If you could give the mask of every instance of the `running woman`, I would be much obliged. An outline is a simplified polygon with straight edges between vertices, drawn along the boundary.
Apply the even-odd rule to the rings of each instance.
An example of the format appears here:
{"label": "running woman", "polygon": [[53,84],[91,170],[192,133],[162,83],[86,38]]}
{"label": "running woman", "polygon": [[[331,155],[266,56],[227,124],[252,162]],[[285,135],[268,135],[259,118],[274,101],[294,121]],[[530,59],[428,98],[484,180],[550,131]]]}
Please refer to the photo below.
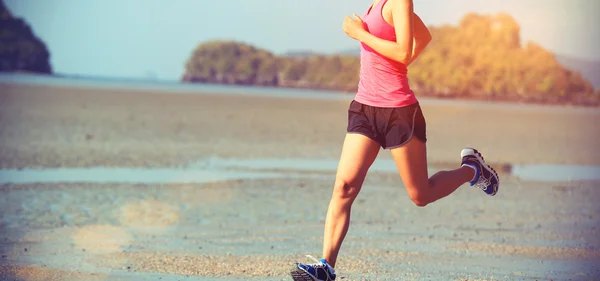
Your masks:
{"label": "running woman", "polygon": [[327,281],[336,279],[335,267],[340,248],[349,228],[351,207],[359,192],[369,169],[382,148],[391,152],[410,199],[419,207],[423,207],[451,194],[459,187],[466,183],[479,188],[489,195],[495,195],[499,186],[499,178],[495,170],[485,163],[484,158],[476,149],[466,148],[461,151],[461,166],[455,170],[440,171],[429,178],[427,167],[426,140],[426,122],[418,101],[408,83],[407,68],[421,53],[432,39],[430,33],[420,18],[413,13],[413,0],[375,0],[362,17],[355,15],[344,19],[343,30],[348,36],[360,42],[361,47],[360,64],[360,80],[355,98],[349,105],[347,131],[343,145],[335,181],[325,223],[322,259],[318,260],[310,256],[315,262],[310,264],[296,263],[291,273],[294,280],[318,280]]}

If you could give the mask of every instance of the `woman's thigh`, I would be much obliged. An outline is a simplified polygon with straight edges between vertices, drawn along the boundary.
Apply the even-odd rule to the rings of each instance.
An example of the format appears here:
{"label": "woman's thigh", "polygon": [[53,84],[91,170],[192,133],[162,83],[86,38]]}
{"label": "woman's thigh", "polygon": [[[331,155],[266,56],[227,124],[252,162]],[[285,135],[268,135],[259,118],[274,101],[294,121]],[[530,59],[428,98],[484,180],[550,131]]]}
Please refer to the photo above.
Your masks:
{"label": "woman's thigh", "polygon": [[429,188],[429,179],[427,166],[427,158],[426,143],[415,137],[413,137],[404,145],[390,150],[403,182],[405,185],[409,196],[415,195],[421,191],[427,191],[423,189]]}
{"label": "woman's thigh", "polygon": [[336,181],[340,181],[345,185],[355,188],[360,188],[371,165],[372,165],[378,154],[380,149],[380,144],[372,139],[364,135],[355,133],[348,133],[345,138],[337,170]]}

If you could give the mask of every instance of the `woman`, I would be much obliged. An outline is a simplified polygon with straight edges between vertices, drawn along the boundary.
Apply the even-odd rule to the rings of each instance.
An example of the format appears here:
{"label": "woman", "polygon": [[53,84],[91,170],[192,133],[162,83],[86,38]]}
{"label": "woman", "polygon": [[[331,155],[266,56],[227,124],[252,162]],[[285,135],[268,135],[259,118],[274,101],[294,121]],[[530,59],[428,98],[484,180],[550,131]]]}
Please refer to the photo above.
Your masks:
{"label": "woman", "polygon": [[343,24],[343,30],[350,37],[361,42],[361,57],[360,80],[355,98],[349,106],[347,134],[344,141],[333,191],[326,218],[323,249],[323,258],[312,264],[297,263],[291,273],[295,280],[335,280],[335,266],[340,248],[349,226],[351,205],[358,195],[368,170],[382,148],[390,150],[409,196],[417,206],[423,207],[454,192],[458,187],[468,182],[493,196],[498,191],[499,179],[496,172],[487,164],[477,150],[470,148],[464,149],[461,153],[462,161],[459,169],[438,172],[429,178],[427,168],[426,143],[426,123],[417,99],[409,86],[407,76],[407,68],[419,55],[431,40],[431,35],[419,17],[413,13],[413,0],[376,0],[362,16],[346,17]]}

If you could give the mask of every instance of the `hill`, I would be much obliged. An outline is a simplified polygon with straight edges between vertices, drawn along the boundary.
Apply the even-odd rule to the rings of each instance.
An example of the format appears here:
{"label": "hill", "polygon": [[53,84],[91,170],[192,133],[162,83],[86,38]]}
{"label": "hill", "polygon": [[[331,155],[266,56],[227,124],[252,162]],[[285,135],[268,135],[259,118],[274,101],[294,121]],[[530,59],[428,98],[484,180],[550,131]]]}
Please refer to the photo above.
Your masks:
{"label": "hill", "polygon": [[33,32],[29,25],[22,19],[14,17],[4,4],[2,0],[0,0],[0,72],[30,72],[48,74],[52,73],[52,69],[50,63],[50,54],[46,46]]}
{"label": "hill", "polygon": [[[457,26],[429,27],[434,39],[416,62],[410,65],[409,77],[411,86],[420,96],[485,100],[496,100],[541,103],[591,105],[600,105],[600,94],[580,73],[566,68],[559,63],[554,55],[533,42],[520,43],[520,27],[513,18],[506,14],[490,15],[467,14]],[[188,82],[202,82],[285,87],[295,87],[338,90],[352,92],[356,91],[359,78],[360,61],[354,50],[348,50],[332,55],[323,55],[297,51],[280,56],[242,42],[228,41],[211,41],[200,45],[194,50],[186,65],[186,71],[182,80]]]}

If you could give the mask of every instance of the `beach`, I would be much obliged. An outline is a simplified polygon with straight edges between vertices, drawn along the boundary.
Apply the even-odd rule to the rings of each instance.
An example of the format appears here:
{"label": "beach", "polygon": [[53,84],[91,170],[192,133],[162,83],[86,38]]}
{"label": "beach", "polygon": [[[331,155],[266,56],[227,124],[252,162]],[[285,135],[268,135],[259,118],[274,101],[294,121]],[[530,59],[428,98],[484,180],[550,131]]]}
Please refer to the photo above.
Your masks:
{"label": "beach", "polygon": [[[145,91],[0,83],[0,170],[8,171],[0,186],[0,280],[292,280],[287,276],[295,261],[306,262],[305,254],[320,256],[325,213],[346,128],[347,108],[351,99],[332,100],[252,95],[227,95],[202,91],[197,94],[152,90]],[[337,269],[342,280],[600,280],[600,206],[600,180],[545,180],[542,173],[537,180],[525,180],[511,172],[515,165],[600,166],[599,132],[600,109],[580,108],[521,107],[425,102],[421,104],[427,122],[428,160],[432,170],[459,167],[461,149],[466,146],[477,147],[501,174],[501,189],[494,198],[466,185],[450,196],[421,209],[409,200],[400,177],[391,166],[389,151],[379,152],[380,167],[370,172],[352,211],[352,224],[341,251]],[[7,182],[8,175],[42,175],[46,181],[22,177],[19,182]],[[73,175],[69,169],[102,173]],[[49,170],[53,175],[36,173]]]}

